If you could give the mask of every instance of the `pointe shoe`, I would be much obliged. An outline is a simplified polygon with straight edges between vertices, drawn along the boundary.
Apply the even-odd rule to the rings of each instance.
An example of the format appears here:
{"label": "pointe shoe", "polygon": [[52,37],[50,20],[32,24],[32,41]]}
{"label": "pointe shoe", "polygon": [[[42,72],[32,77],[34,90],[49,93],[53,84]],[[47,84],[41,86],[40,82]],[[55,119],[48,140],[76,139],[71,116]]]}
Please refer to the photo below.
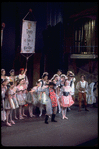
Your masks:
{"label": "pointe shoe", "polygon": [[19,119],[24,119],[24,117],[22,116],[20,116]]}
{"label": "pointe shoe", "polygon": [[30,117],[35,117],[35,115],[31,114],[30,113]]}
{"label": "pointe shoe", "polygon": [[27,115],[23,114],[24,117],[27,117]]}
{"label": "pointe shoe", "polygon": [[31,115],[30,113],[30,117],[34,117]]}
{"label": "pointe shoe", "polygon": [[19,118],[15,117],[16,120]]}
{"label": "pointe shoe", "polygon": [[32,114],[33,117],[36,117],[34,116],[36,115]]}
{"label": "pointe shoe", "polygon": [[65,116],[64,118],[67,119],[69,118]]}
{"label": "pointe shoe", "polygon": [[10,122],[9,124],[7,121],[6,125],[11,127],[12,126]]}
{"label": "pointe shoe", "polygon": [[64,119],[64,116],[61,118]]}
{"label": "pointe shoe", "polygon": [[14,124],[16,123],[12,120],[11,123]]}

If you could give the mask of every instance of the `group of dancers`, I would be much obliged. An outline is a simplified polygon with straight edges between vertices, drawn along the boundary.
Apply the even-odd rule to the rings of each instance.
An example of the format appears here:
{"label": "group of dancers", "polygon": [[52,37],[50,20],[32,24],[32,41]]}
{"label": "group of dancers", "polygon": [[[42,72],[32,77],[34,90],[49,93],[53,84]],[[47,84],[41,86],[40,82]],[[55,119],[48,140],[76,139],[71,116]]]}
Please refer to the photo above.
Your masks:
{"label": "group of dancers", "polygon": [[[40,112],[39,116],[41,117],[42,115],[42,111],[45,107],[46,112],[45,117],[45,124],[48,124],[48,120],[51,115],[51,121],[53,122],[57,122],[55,118],[57,111],[57,106],[58,108],[59,113],[62,113],[62,119],[69,119],[66,115],[67,108],[68,108],[73,105],[75,100],[74,96],[75,90],[74,83],[76,79],[74,74],[72,71],[68,71],[66,76],[64,73],[63,75],[61,70],[59,69],[55,75],[49,80],[48,81],[48,76],[49,76],[48,72],[44,72],[41,79],[37,80],[36,84],[32,89],[28,91],[28,86],[29,82],[27,77],[26,75],[27,69],[21,68],[20,71],[19,75],[15,76],[15,72],[13,68],[10,72],[9,71],[10,75],[9,77],[5,75],[6,73],[4,69],[1,69],[1,105],[3,120],[6,121],[6,125],[9,126],[13,126],[11,125],[16,123],[15,122],[12,118],[12,114],[14,111],[14,118],[17,119],[16,109],[19,108],[18,112],[19,118],[20,119],[24,119],[24,117],[28,115],[25,114],[25,106],[28,106],[29,114],[30,117],[34,117],[33,111],[33,107],[37,106],[38,107],[39,107]],[[81,110],[81,99],[83,95],[84,100],[85,108],[86,111],[90,111],[87,108],[86,95],[86,91],[88,86],[88,82],[86,81],[85,80],[84,75],[81,75],[81,80],[77,83],[76,87],[78,91],[79,99],[79,113]]]}

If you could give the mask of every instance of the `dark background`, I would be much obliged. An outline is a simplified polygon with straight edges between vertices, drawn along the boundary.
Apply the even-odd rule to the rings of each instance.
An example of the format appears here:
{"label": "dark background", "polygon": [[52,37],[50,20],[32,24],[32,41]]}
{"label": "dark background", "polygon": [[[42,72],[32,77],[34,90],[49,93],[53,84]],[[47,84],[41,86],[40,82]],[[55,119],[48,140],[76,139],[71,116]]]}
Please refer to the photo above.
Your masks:
{"label": "dark background", "polygon": [[[46,6],[50,5],[50,9],[53,10],[52,15],[57,15],[58,15],[59,11],[61,11],[63,20],[62,25],[66,24],[69,25],[68,23],[69,19],[70,16],[88,8],[90,8],[98,4],[96,3],[98,2],[2,2],[1,5],[1,23],[4,22],[5,24],[4,32],[3,37],[3,45],[1,51],[1,68],[4,68],[6,71],[6,75],[9,75],[9,71],[13,68],[15,68],[17,72],[20,68],[21,67],[25,67],[25,63],[26,61],[24,57],[20,55],[21,37],[22,20],[29,10],[30,8],[32,9],[32,13],[31,16],[27,16],[36,21],[37,21],[36,32],[36,39],[35,52],[38,53],[44,53],[46,49],[44,49],[45,45],[43,38],[44,31],[47,29],[49,24],[48,24],[47,20],[49,19],[47,13],[48,15],[48,7]],[[57,8],[57,10],[60,5],[61,9],[62,10],[57,11],[56,14],[54,12],[54,8]],[[30,57],[28,64],[32,66],[32,61],[33,57]],[[43,71],[43,64],[41,68],[42,69],[41,74]],[[21,61],[21,64],[20,62],[18,59],[22,60]],[[58,54],[61,56],[61,53]],[[42,61],[41,63],[43,63],[43,60]],[[58,36],[60,36],[59,33]],[[62,50],[58,51],[61,52],[61,51]],[[42,58],[43,59],[43,55]]]}

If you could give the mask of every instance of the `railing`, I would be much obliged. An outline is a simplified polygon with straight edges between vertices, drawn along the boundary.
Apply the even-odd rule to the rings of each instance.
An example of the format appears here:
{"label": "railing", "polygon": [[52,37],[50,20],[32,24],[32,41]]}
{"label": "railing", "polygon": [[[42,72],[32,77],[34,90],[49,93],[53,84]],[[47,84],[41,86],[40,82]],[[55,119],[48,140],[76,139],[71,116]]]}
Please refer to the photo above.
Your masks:
{"label": "railing", "polygon": [[[71,46],[69,47],[70,49],[70,54],[96,54],[96,48],[98,48],[98,46]],[[66,45],[66,47],[67,47],[67,46]],[[98,50],[97,49],[97,51],[98,51]]]}

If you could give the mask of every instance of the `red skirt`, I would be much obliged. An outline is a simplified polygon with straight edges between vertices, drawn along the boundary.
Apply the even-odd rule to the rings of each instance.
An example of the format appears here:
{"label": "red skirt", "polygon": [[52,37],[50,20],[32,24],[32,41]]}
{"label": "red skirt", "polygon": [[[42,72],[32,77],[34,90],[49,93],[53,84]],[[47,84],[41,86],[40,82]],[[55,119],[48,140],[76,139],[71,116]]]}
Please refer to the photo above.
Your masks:
{"label": "red skirt", "polygon": [[73,105],[74,103],[73,99],[72,101],[72,96],[70,95],[66,96],[62,96],[61,99],[61,106],[64,107],[69,107]]}
{"label": "red skirt", "polygon": [[49,89],[49,96],[51,100],[52,106],[53,107],[57,107],[57,99],[56,94],[53,89]]}

